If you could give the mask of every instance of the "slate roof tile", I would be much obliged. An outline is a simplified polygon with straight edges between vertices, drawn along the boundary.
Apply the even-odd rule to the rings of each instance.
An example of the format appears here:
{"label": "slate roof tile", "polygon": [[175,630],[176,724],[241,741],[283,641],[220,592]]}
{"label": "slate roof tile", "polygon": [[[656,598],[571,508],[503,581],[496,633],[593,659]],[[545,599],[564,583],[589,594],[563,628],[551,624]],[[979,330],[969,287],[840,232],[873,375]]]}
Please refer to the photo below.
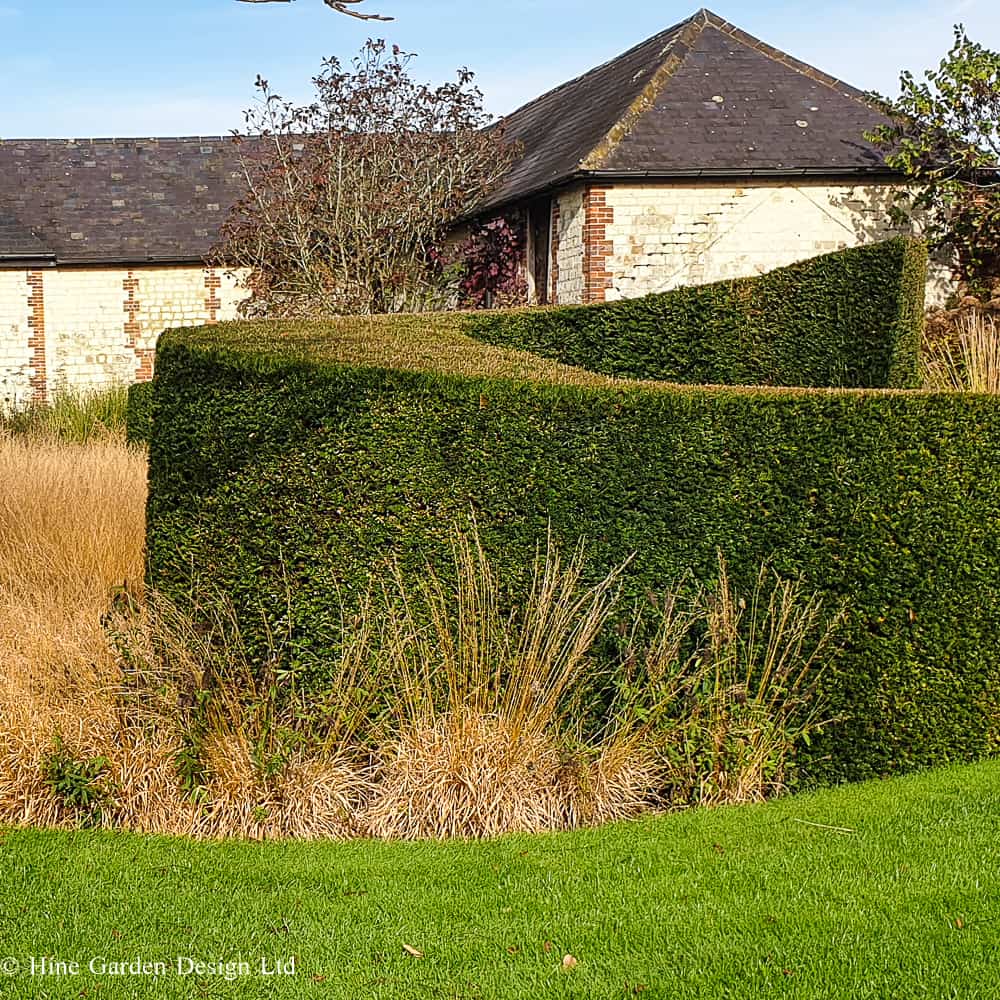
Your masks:
{"label": "slate roof tile", "polygon": [[[63,140],[0,140],[0,212],[18,221],[21,228],[31,230],[63,263],[199,261],[212,248],[218,228],[204,229],[210,205],[232,205],[246,188],[239,172],[235,146],[227,139],[186,138]],[[9,251],[5,231],[0,228],[0,255]]]}
{"label": "slate roof tile", "polygon": [[0,210],[0,259],[33,260],[43,260],[54,256],[44,242],[12,216]]}
{"label": "slate roof tile", "polygon": [[888,173],[882,154],[864,139],[864,133],[887,121],[858,90],[763,43],[709,11],[705,10],[653,37],[620,56],[523,106],[505,119],[507,136],[523,145],[523,155],[487,204],[494,207],[544,190],[581,173],[641,174],[706,173],[739,175],[755,171]]}

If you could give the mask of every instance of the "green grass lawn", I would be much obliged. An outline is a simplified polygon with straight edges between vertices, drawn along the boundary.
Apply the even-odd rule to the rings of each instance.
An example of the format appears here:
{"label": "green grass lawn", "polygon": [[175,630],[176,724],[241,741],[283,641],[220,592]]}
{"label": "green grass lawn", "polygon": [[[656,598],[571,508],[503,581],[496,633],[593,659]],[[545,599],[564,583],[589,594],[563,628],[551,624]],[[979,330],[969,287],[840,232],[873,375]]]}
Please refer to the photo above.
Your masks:
{"label": "green grass lawn", "polygon": [[[571,834],[452,844],[195,844],[179,840],[86,832],[6,831],[0,847],[0,957],[18,958],[23,972],[0,980],[0,997],[266,997],[439,998],[654,997],[703,998],[992,998],[1000,995],[1000,763],[988,763],[791,798],[766,806],[697,811]],[[85,967],[94,956],[165,962],[169,971],[158,979],[96,976]],[[205,962],[247,960],[252,974],[227,981],[221,976],[176,975],[177,956]],[[60,978],[25,974],[32,955],[82,963],[79,975]],[[261,957],[271,963],[295,958],[295,975],[261,977]],[[579,960],[571,970],[561,967],[565,953]],[[809,823],[851,828],[842,834]],[[406,954],[404,943],[424,953],[420,958]]]}

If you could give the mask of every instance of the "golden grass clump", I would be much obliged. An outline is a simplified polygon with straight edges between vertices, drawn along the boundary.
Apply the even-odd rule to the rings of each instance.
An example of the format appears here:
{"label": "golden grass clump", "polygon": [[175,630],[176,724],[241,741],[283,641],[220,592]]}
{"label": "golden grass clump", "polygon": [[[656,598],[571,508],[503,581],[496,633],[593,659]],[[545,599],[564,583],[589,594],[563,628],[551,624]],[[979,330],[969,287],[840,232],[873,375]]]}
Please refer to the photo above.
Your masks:
{"label": "golden grass clump", "polygon": [[396,732],[381,763],[376,794],[365,818],[370,833],[384,838],[483,837],[514,831],[536,832],[578,825],[581,817],[630,815],[634,801],[644,798],[656,783],[657,768],[599,769],[599,780],[592,780],[588,749],[575,740],[566,706],[588,669],[593,644],[615,607],[620,566],[594,586],[583,585],[583,547],[565,564],[550,539],[547,551],[536,558],[530,591],[523,606],[508,614],[501,612],[502,594],[477,535],[457,537],[454,553],[457,587],[453,592],[431,571],[413,592],[396,573],[396,595],[390,595],[381,655],[389,660],[386,675],[398,679]]}
{"label": "golden grass clump", "polygon": [[0,676],[0,822],[63,825],[75,821],[45,783],[41,773],[58,735],[79,759],[108,758],[108,780],[150,805],[143,811],[127,807],[132,795],[126,791],[121,812],[146,816],[136,827],[158,827],[163,819],[147,817],[153,802],[166,796],[171,783],[162,778],[162,749],[151,747],[142,735],[122,730],[113,695],[119,672],[99,626],[116,587],[141,583],[146,483],[146,456],[113,437],[78,445],[50,437],[17,437],[0,435],[0,654],[5,668]]}
{"label": "golden grass clump", "polygon": [[485,716],[476,712],[464,712],[410,725],[398,734],[383,762],[375,794],[363,820],[370,835],[387,839],[411,839],[456,837],[483,838],[511,832],[539,832],[566,828],[573,789],[561,780],[563,767],[559,747],[549,733],[518,732],[509,719]]}
{"label": "golden grass clump", "polygon": [[949,335],[940,336],[925,345],[923,361],[925,388],[937,390],[1000,394],[1000,330],[995,319],[981,312],[972,312],[962,315]]}

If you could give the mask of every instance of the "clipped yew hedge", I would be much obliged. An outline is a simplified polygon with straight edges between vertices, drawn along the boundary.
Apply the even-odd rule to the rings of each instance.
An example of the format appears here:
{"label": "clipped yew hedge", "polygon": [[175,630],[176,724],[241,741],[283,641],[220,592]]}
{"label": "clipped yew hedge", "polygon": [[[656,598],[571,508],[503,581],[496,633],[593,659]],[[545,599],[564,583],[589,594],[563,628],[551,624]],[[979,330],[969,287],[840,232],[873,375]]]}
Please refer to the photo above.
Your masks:
{"label": "clipped yew hedge", "polygon": [[126,436],[129,441],[135,443],[143,443],[148,442],[151,434],[152,416],[153,387],[151,382],[139,382],[129,386],[127,397],[126,416]]}
{"label": "clipped yew hedge", "polygon": [[828,387],[914,387],[919,385],[918,357],[923,321],[927,263],[926,245],[909,237],[828,254],[752,278],[739,279],[604,304],[478,313],[469,317],[465,332],[486,342],[518,348],[609,375],[692,384],[741,384]]}
{"label": "clipped yew hedge", "polygon": [[808,775],[826,782],[984,756],[1000,741],[1000,404],[995,398],[918,392],[699,388],[621,382],[475,342],[457,332],[456,320],[411,318],[325,325],[241,324],[167,333],[161,341],[155,380],[148,525],[150,583],[182,602],[206,586],[222,588],[240,607],[245,638],[263,643],[266,631],[288,639],[282,656],[305,679],[320,679],[337,655],[342,610],[394,552],[408,573],[420,573],[427,558],[447,572],[451,525],[473,514],[514,595],[548,526],[564,546],[585,535],[595,576],[636,552],[625,580],[626,598],[641,601],[689,570],[707,582],[716,572],[716,547],[726,552],[736,579],[748,583],[764,559],[851,609],[844,642],[822,681],[831,712],[844,717],[809,748]]}

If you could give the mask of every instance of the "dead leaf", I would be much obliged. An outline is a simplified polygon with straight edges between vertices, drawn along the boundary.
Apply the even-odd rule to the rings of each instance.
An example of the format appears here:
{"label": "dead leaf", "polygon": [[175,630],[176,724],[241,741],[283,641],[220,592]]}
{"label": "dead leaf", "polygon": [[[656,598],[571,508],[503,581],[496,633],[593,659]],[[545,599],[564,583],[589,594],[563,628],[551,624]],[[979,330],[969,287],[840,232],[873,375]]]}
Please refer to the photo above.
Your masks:
{"label": "dead leaf", "polygon": [[713,849],[717,854],[721,855],[725,855],[725,849],[721,844],[717,843],[713,843]]}
{"label": "dead leaf", "polygon": [[546,940],[543,944],[543,950],[545,953],[549,953],[552,951],[553,945],[551,941]]}
{"label": "dead leaf", "polygon": [[422,952],[416,948],[408,944],[404,943],[402,946],[405,952],[412,957],[416,958],[420,958],[424,957]]}
{"label": "dead leaf", "polygon": [[311,977],[312,981],[319,984],[326,982],[327,978],[326,976],[316,974]]}
{"label": "dead leaf", "polygon": [[575,968],[578,964],[578,960],[570,954],[566,954],[563,958],[562,963],[563,968],[568,969]]}
{"label": "dead leaf", "polygon": [[957,917],[955,920],[955,925],[957,929],[964,929],[964,921],[962,917]]}
{"label": "dead leaf", "polygon": [[520,947],[511,945],[513,946],[508,946],[506,950],[508,954],[513,955],[517,955],[520,951]]}

